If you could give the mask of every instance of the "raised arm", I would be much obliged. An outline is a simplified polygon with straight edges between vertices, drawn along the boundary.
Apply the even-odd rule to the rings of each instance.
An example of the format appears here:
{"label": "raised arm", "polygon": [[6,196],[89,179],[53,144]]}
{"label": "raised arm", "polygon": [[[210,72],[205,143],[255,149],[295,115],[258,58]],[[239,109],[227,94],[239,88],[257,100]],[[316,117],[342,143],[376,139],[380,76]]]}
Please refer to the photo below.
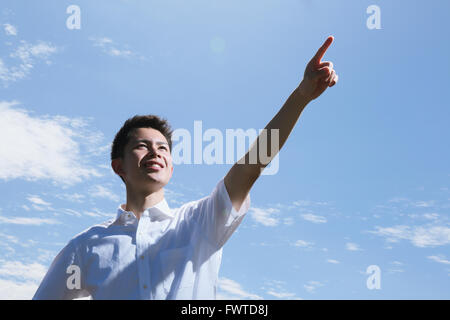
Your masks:
{"label": "raised arm", "polygon": [[[333,69],[333,63],[328,61],[323,62],[321,61],[326,51],[334,39],[331,35],[326,40],[306,66],[303,79],[300,84],[291,94],[280,110],[270,122],[265,126],[266,134],[263,130],[244,157],[234,164],[225,177],[224,182],[234,208],[238,211],[253,185],[260,175],[262,171],[278,153],[281,149],[289,136],[297,121],[301,113],[308,103],[321,95],[327,88],[335,85],[338,80],[338,76]],[[260,145],[268,150],[272,150],[271,143],[272,140],[271,135],[278,129],[279,140],[278,146],[273,154],[266,152],[269,161],[260,159]],[[257,155],[257,161],[250,161],[252,155]]]}

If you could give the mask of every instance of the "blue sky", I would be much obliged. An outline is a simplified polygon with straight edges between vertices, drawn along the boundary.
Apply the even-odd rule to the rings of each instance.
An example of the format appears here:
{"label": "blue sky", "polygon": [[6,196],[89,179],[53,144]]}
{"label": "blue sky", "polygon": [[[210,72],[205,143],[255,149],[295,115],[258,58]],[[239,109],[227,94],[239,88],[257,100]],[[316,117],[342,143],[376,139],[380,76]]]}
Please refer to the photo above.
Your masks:
{"label": "blue sky", "polygon": [[[183,128],[193,133],[194,121],[202,121],[203,130],[263,129],[300,82],[307,63],[329,34],[336,38],[323,59],[333,62],[340,82],[306,107],[279,156],[279,171],[274,175],[262,175],[251,190],[251,208],[240,227],[225,246],[220,278],[219,298],[233,299],[450,299],[450,170],[448,89],[450,68],[448,35],[449,1],[304,1],[105,1],[3,1],[0,10],[0,209],[0,298],[30,299],[55,255],[76,234],[95,224],[112,218],[125,197],[123,182],[110,170],[109,151],[111,140],[124,121],[135,114],[156,114],[168,119],[174,129]],[[232,164],[178,164],[165,195],[172,208],[208,195]],[[81,8],[81,30],[67,29],[67,7],[74,4]],[[366,24],[370,4],[380,7],[381,29],[369,29]],[[367,267],[377,265],[381,272],[381,288],[369,290]]]}

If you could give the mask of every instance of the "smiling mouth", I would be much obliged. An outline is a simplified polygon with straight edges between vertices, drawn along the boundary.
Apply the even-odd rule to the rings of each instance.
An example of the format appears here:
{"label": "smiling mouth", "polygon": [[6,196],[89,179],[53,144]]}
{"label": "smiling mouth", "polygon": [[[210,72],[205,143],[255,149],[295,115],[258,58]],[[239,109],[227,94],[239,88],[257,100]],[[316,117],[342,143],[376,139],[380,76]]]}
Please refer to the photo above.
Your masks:
{"label": "smiling mouth", "polygon": [[163,169],[160,165],[154,164],[150,164],[152,165],[146,165],[145,168],[152,171],[158,171]]}

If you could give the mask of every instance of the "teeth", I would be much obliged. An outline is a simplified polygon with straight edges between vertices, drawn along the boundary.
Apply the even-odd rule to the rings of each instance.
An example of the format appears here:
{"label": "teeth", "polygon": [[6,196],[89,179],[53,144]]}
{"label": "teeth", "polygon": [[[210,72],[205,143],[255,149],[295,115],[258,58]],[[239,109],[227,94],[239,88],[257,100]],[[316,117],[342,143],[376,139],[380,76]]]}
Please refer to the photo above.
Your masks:
{"label": "teeth", "polygon": [[149,167],[153,167],[160,168],[162,167],[156,164],[153,164]]}

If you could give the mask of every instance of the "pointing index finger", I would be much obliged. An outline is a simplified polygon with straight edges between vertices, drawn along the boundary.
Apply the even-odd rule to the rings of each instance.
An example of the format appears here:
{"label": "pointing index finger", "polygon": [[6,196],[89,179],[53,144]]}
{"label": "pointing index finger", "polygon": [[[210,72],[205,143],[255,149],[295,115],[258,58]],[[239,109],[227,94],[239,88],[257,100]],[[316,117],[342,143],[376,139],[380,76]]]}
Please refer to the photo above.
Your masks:
{"label": "pointing index finger", "polygon": [[331,44],[333,42],[334,38],[333,36],[329,36],[324,43],[319,49],[313,58],[313,61],[317,64],[319,64],[324,55],[328,48]]}

